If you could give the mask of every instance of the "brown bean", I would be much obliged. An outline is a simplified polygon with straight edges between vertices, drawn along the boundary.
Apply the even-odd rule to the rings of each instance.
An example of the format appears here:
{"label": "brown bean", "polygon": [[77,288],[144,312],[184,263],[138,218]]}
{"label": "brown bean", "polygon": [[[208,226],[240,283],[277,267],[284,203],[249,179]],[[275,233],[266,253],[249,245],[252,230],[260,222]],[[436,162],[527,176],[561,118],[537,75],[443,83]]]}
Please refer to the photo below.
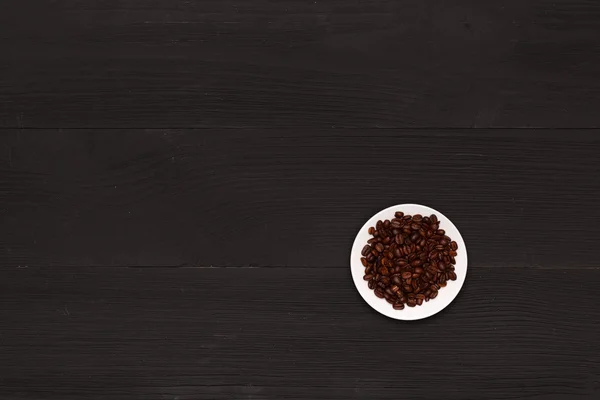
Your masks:
{"label": "brown bean", "polygon": [[416,243],[419,240],[420,236],[418,232],[415,232],[410,235],[410,239],[411,241]]}
{"label": "brown bean", "polygon": [[372,280],[368,282],[368,285],[369,289],[373,290],[375,288],[375,284],[373,280]]}
{"label": "brown bean", "polygon": [[417,267],[421,265],[422,265],[422,263],[420,259],[416,259],[412,261],[411,264],[412,267]]}
{"label": "brown bean", "polygon": [[413,291],[413,289],[411,285],[404,285],[402,289],[405,293],[412,293]]}
{"label": "brown bean", "polygon": [[375,231],[375,228],[374,227],[370,227],[368,230],[368,234],[373,235]]}
{"label": "brown bean", "polygon": [[406,271],[408,272],[404,272],[402,275],[402,278],[405,279],[411,278],[412,274],[413,273]]}
{"label": "brown bean", "polygon": [[403,303],[399,302],[395,303],[394,302],[393,308],[396,310],[403,310],[405,307]]}
{"label": "brown bean", "polygon": [[401,286],[402,284],[402,280],[399,275],[396,275],[392,276],[392,282],[396,285]]}
{"label": "brown bean", "polygon": [[416,223],[412,223],[414,224],[411,224],[411,228],[412,230],[416,230],[418,231],[421,227],[421,225]]}
{"label": "brown bean", "polygon": [[361,260],[362,265],[366,267],[368,263],[366,258],[362,257]]}
{"label": "brown bean", "polygon": [[389,271],[387,267],[383,266],[379,269],[379,273],[384,276],[388,276],[389,275]]}
{"label": "brown bean", "polygon": [[424,270],[422,267],[417,266],[414,270],[414,273],[416,273],[420,275],[423,274]]}
{"label": "brown bean", "polygon": [[437,234],[443,236],[445,235],[445,230],[441,229],[438,229]]}
{"label": "brown bean", "polygon": [[417,305],[419,305],[419,306],[423,304],[424,299],[418,298],[416,300]]}
{"label": "brown bean", "polygon": [[435,299],[437,297],[438,293],[437,291],[433,291],[430,296],[431,299]]}
{"label": "brown bean", "polygon": [[367,274],[369,275],[364,275],[363,278],[365,281],[368,281],[372,279],[373,277],[373,275],[371,274]]}
{"label": "brown bean", "polygon": [[383,292],[379,289],[375,289],[375,292],[374,290],[375,295],[379,298],[384,298],[384,296]]}

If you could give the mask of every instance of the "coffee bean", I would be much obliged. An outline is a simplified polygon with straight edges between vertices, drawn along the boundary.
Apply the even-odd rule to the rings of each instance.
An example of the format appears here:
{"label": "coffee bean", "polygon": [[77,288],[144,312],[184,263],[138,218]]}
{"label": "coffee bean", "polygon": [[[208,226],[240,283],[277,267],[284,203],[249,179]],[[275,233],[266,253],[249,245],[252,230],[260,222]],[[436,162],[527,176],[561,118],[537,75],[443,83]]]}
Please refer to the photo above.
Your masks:
{"label": "coffee bean", "polygon": [[411,264],[412,267],[417,267],[421,265],[422,265],[422,263],[420,259],[416,259],[412,261]]}
{"label": "coffee bean", "polygon": [[402,274],[402,278],[404,279],[408,279],[411,278],[412,274],[412,273],[407,271]]}
{"label": "coffee bean", "polygon": [[363,279],[366,281],[368,281],[372,279],[373,277],[373,275],[372,274],[368,274],[368,275],[363,276]]}
{"label": "coffee bean", "polygon": [[404,215],[404,213],[400,211],[396,211],[398,212],[395,212],[395,217],[398,218],[402,218]]}
{"label": "coffee bean", "polygon": [[376,296],[380,298],[384,298],[384,295],[382,291],[379,290],[381,289],[375,289],[375,291],[374,292]]}
{"label": "coffee bean", "polygon": [[403,303],[399,302],[395,303],[394,302],[393,308],[396,310],[403,310],[405,307]]}
{"label": "coffee bean", "polygon": [[420,234],[417,232],[415,232],[410,235],[410,239],[411,241],[416,243],[419,239],[420,238]]}
{"label": "coffee bean", "polygon": [[445,230],[441,229],[438,229],[437,232],[438,235],[443,236],[445,235]]}
{"label": "coffee bean", "polygon": [[411,224],[411,229],[414,230],[418,231],[421,227],[421,225],[416,223],[412,223],[414,224]]}
{"label": "coffee bean", "polygon": [[374,227],[370,227],[368,230],[368,234],[371,235],[373,235],[375,231],[375,228]]}
{"label": "coffee bean", "polygon": [[365,245],[363,248],[362,252],[360,253],[364,256],[366,256],[371,251],[371,247],[369,245]]}
{"label": "coffee bean", "polygon": [[377,243],[375,246],[375,247],[378,252],[382,252],[384,249],[384,245],[380,243]]}
{"label": "coffee bean", "polygon": [[395,220],[391,222],[390,226],[395,229],[401,228],[402,226],[399,221]]}
{"label": "coffee bean", "polygon": [[416,302],[415,300],[412,299],[408,300],[407,305],[407,306],[411,307],[415,307],[417,303]]}
{"label": "coffee bean", "polygon": [[396,285],[401,286],[402,284],[402,280],[399,275],[396,275],[392,276],[392,282]]}
{"label": "coffee bean", "polygon": [[437,291],[433,291],[430,296],[431,299],[435,299],[437,297],[438,293]]}
{"label": "coffee bean", "polygon": [[388,276],[389,275],[389,271],[387,267],[383,266],[379,269],[379,273],[384,276]]}
{"label": "coffee bean", "polygon": [[450,244],[451,249],[455,251],[458,249],[458,245],[457,242],[453,241]]}
{"label": "coffee bean", "polygon": [[420,275],[423,274],[424,270],[422,267],[417,266],[414,270],[415,273]]}
{"label": "coffee bean", "polygon": [[405,293],[412,293],[413,291],[413,289],[411,285],[404,285],[403,288],[402,288]]}
{"label": "coffee bean", "polygon": [[362,263],[364,267],[366,267],[368,263],[366,258],[362,257],[361,259],[361,263]]}

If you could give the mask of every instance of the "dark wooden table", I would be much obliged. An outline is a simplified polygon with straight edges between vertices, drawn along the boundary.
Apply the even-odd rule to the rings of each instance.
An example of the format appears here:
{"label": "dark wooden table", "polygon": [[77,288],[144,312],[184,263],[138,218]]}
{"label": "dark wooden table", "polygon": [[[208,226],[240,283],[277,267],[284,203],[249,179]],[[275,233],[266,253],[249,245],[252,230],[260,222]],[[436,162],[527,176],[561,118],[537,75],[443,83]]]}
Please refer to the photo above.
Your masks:
{"label": "dark wooden table", "polygon": [[[594,0],[413,1],[199,0],[26,1],[2,0],[0,8],[0,400],[158,399],[163,400],[228,399],[600,399],[600,16],[600,3]],[[411,323],[390,320],[374,312],[358,295],[350,278],[349,250],[357,230],[375,211],[404,201],[422,203],[443,211],[461,230],[469,250],[469,274],[462,292],[453,304],[433,318]]]}

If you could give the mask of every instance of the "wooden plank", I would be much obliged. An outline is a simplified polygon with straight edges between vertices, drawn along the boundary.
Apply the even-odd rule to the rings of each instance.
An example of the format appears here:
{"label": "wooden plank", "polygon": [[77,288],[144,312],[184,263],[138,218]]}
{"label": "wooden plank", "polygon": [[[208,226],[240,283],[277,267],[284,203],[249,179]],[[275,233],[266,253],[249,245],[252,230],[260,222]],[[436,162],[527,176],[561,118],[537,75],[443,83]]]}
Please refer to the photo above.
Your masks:
{"label": "wooden plank", "polygon": [[600,137],[596,131],[387,130],[361,131],[322,130],[307,132],[271,130],[250,131],[228,130],[113,130],[67,131],[44,130],[7,133],[0,138],[0,199],[2,222],[0,267],[57,265],[118,266],[219,265],[346,267],[353,238],[364,222],[377,211],[393,204],[414,202],[428,205],[446,214],[460,228],[468,247],[470,263],[477,266],[600,267],[600,257],[596,249],[600,163]]}
{"label": "wooden plank", "polygon": [[600,46],[600,4],[592,0],[506,0],[498,2],[463,0],[441,5],[436,1],[349,1],[259,0],[246,1],[224,0],[128,0],[101,2],[37,0],[34,4],[17,0],[3,0],[0,7],[0,127],[74,128],[81,127],[333,127],[600,127]]}
{"label": "wooden plank", "polygon": [[415,322],[401,322],[385,318],[369,308],[357,294],[347,269],[268,268],[28,268],[0,270],[0,290],[2,294],[0,355],[1,399],[83,399],[128,398],[161,399],[306,399],[310,398],[353,399],[439,398],[550,399],[594,398],[600,391],[599,300],[600,270],[549,270],[517,268],[475,268],[471,270],[461,294],[450,307],[432,318]]}

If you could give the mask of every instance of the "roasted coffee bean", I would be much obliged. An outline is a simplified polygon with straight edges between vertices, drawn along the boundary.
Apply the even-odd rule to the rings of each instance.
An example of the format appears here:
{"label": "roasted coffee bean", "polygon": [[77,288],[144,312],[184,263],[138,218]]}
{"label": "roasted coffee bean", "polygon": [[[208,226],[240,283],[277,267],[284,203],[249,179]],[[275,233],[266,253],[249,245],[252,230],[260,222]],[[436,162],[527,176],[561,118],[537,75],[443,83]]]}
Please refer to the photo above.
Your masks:
{"label": "roasted coffee bean", "polygon": [[394,298],[388,297],[390,298],[386,297],[386,301],[391,304],[392,304],[392,305],[396,303],[397,300]]}
{"label": "roasted coffee bean", "polygon": [[367,256],[371,250],[371,247],[369,245],[365,245],[363,248],[363,249],[361,253],[363,256]]}
{"label": "roasted coffee bean", "polygon": [[434,214],[433,213],[430,217],[430,220],[432,224],[435,224],[438,220],[437,216]]}
{"label": "roasted coffee bean", "polygon": [[412,267],[417,267],[421,265],[422,265],[422,263],[420,259],[416,259],[412,261],[411,264]]}
{"label": "roasted coffee bean", "polygon": [[396,211],[398,212],[395,212],[395,217],[398,218],[402,218],[404,215],[404,213],[400,211]]}
{"label": "roasted coffee bean", "polygon": [[372,280],[368,282],[368,285],[369,289],[373,290],[375,288],[375,284],[373,280]]}
{"label": "roasted coffee bean", "polygon": [[404,285],[403,288],[402,288],[405,293],[412,293],[413,291],[413,289],[411,285]]}
{"label": "roasted coffee bean", "polygon": [[364,275],[363,278],[365,281],[368,281],[372,279],[373,277],[373,275],[371,274],[367,274],[369,275]]}
{"label": "roasted coffee bean", "polygon": [[430,295],[429,297],[432,299],[435,299],[437,297],[438,293],[437,291],[433,291]]}
{"label": "roasted coffee bean", "polygon": [[421,225],[416,223],[412,223],[414,224],[411,224],[411,228],[412,230],[416,230],[418,231],[421,227]]}
{"label": "roasted coffee bean", "polygon": [[408,300],[407,305],[407,306],[411,307],[415,307],[417,303],[416,302],[415,300],[412,299]]}
{"label": "roasted coffee bean", "polygon": [[410,239],[411,241],[416,243],[419,239],[420,238],[420,234],[417,232],[415,232],[410,235]]}
{"label": "roasted coffee bean", "polygon": [[396,310],[403,310],[405,307],[403,303],[399,302],[395,303],[394,302],[393,308]]}
{"label": "roasted coffee bean", "polygon": [[381,276],[379,280],[381,283],[387,287],[390,283],[390,278],[386,276]]}
{"label": "roasted coffee bean", "polygon": [[395,237],[395,241],[398,245],[402,245],[404,242],[404,238],[401,234],[397,234]]}
{"label": "roasted coffee bean", "polygon": [[422,215],[418,214],[415,214],[412,219],[413,219],[414,222],[419,222],[423,219]]}
{"label": "roasted coffee bean", "polygon": [[385,220],[383,224],[383,226],[386,230],[387,229],[390,227],[390,222],[389,220]]}
{"label": "roasted coffee bean", "polygon": [[412,274],[412,273],[407,271],[402,274],[402,278],[404,279],[408,279],[411,278]]}
{"label": "roasted coffee bean", "polygon": [[423,274],[424,270],[422,267],[417,266],[414,270],[414,274],[415,273],[420,275]]}
{"label": "roasted coffee bean", "polygon": [[370,227],[368,230],[368,234],[371,235],[373,235],[375,231],[375,228],[374,227]]}
{"label": "roasted coffee bean", "polygon": [[418,298],[416,300],[417,305],[419,305],[419,306],[423,304],[424,299]]}
{"label": "roasted coffee bean", "polygon": [[366,267],[368,263],[366,258],[362,257],[361,259],[361,263],[362,263],[364,267]]}
{"label": "roasted coffee bean", "polygon": [[375,291],[374,292],[376,296],[380,298],[384,298],[383,292],[379,289],[375,289]]}
{"label": "roasted coffee bean", "polygon": [[391,222],[390,226],[395,229],[401,228],[402,225],[401,225],[399,221],[395,220]]}
{"label": "roasted coffee bean", "polygon": [[452,271],[452,272],[449,273],[449,279],[453,281],[457,279],[457,277],[456,273]]}
{"label": "roasted coffee bean", "polygon": [[443,236],[445,235],[445,230],[441,229],[438,229],[437,232],[438,235]]}
{"label": "roasted coffee bean", "polygon": [[402,284],[402,280],[400,276],[396,275],[395,275],[393,276],[392,277],[392,282],[396,285],[401,286]]}
{"label": "roasted coffee bean", "polygon": [[388,276],[389,275],[389,271],[387,267],[383,266],[379,269],[379,273],[384,276]]}

